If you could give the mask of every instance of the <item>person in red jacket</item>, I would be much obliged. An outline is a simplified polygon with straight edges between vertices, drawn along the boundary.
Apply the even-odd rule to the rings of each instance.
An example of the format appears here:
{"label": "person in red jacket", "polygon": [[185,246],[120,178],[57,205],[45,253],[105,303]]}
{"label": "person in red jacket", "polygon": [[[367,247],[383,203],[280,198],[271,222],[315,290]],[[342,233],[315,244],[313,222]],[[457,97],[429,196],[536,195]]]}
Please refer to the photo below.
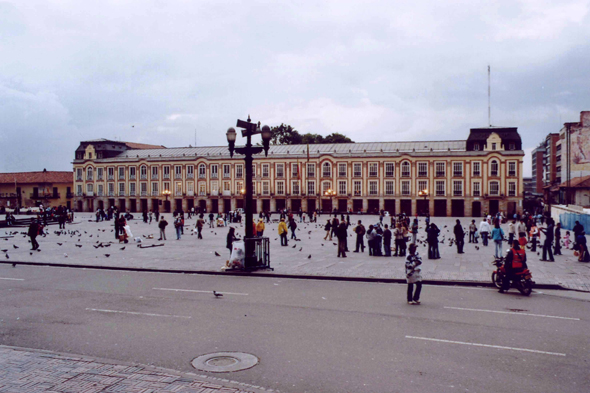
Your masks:
{"label": "person in red jacket", "polygon": [[515,279],[515,274],[523,271],[527,269],[526,258],[526,253],[524,249],[525,248],[521,248],[518,240],[514,240],[512,248],[508,252],[506,256],[504,268],[505,266],[505,277],[502,283],[502,288],[498,291],[502,293],[509,290],[511,280]]}

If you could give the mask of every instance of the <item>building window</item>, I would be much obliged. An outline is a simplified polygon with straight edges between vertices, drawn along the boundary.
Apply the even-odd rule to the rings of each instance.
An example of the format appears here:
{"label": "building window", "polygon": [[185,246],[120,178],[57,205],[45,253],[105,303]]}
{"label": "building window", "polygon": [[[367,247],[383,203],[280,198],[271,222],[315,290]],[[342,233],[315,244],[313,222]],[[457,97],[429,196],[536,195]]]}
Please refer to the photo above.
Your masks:
{"label": "building window", "polygon": [[97,180],[103,180],[104,174],[104,169],[102,168],[97,168]]}
{"label": "building window", "polygon": [[175,166],[175,179],[182,179],[182,166]]}
{"label": "building window", "polygon": [[476,142],[473,146],[473,150],[475,151],[479,151],[480,149],[480,145],[477,143]]}
{"label": "building window", "polygon": [[193,165],[189,165],[185,168],[187,168],[187,178],[192,179],[194,178],[194,167]]}
{"label": "building window", "polygon": [[347,164],[345,163],[339,163],[338,166],[338,176],[341,177],[346,177],[347,175]]}
{"label": "building window", "polygon": [[281,164],[276,164],[276,177],[284,177],[284,164],[280,163]]}
{"label": "building window", "polygon": [[436,181],[435,182],[435,195],[438,196],[445,196],[446,194],[445,186],[446,182],[444,181],[438,180]]}
{"label": "building window", "polygon": [[136,167],[130,167],[129,170],[129,175],[130,179],[136,179]]}
{"label": "building window", "polygon": [[369,163],[369,177],[377,177],[378,175],[378,164],[376,163]]}
{"label": "building window", "polygon": [[210,186],[211,195],[215,196],[219,194],[219,186],[217,181],[211,181]]}
{"label": "building window", "polygon": [[82,172],[83,174],[82,168],[77,168],[76,171],[76,179],[77,181],[81,181],[83,180],[82,177]]}
{"label": "building window", "polygon": [[223,167],[223,178],[225,178],[226,179],[231,177],[231,166],[228,164],[224,164]]}
{"label": "building window", "polygon": [[378,182],[376,181],[369,181],[369,195],[378,195]]}
{"label": "building window", "polygon": [[512,197],[516,196],[516,182],[509,182],[508,185],[508,196]]}
{"label": "building window", "polygon": [[331,189],[331,183],[326,181],[322,182],[322,194],[325,194],[327,190]]}
{"label": "building window", "polygon": [[292,194],[294,195],[298,195],[300,194],[299,183],[298,181],[293,181],[292,184]]}
{"label": "building window", "polygon": [[394,174],[395,164],[390,162],[386,162],[388,163],[385,163],[385,177],[389,177],[390,178],[394,177]]}
{"label": "building window", "polygon": [[479,182],[473,182],[472,185],[472,194],[474,197],[478,197],[481,196],[481,183]]}
{"label": "building window", "polygon": [[170,166],[163,166],[163,179],[170,179]]}
{"label": "building window", "polygon": [[79,184],[77,186],[77,196],[83,196],[82,186],[83,185]]}
{"label": "building window", "polygon": [[235,188],[236,195],[243,195],[244,192],[245,194],[245,190],[244,187],[243,182],[239,181],[237,182],[236,183],[236,190]]}
{"label": "building window", "polygon": [[499,166],[498,161],[494,160],[492,160],[490,166],[490,175],[493,176],[498,176],[499,168]]}
{"label": "building window", "polygon": [[462,196],[463,194],[463,183],[464,182],[455,180],[454,182],[453,180],[453,196]]}
{"label": "building window", "polygon": [[93,180],[93,169],[92,167],[88,167],[87,170],[86,176],[86,180],[91,180],[89,181]]}
{"label": "building window", "polygon": [[87,186],[87,190],[86,192],[87,196],[93,196],[93,185],[94,184],[90,183],[85,186]]}
{"label": "building window", "polygon": [[118,176],[119,180],[124,180],[125,178],[125,167],[118,167]]}
{"label": "building window", "polygon": [[135,196],[136,194],[136,183],[130,183],[129,186],[129,190],[130,196]]}
{"label": "building window", "polygon": [[312,178],[315,177],[315,164],[307,164],[307,176],[308,178]]}
{"label": "building window", "polygon": [[187,182],[187,195],[190,196],[194,196],[194,183],[192,182]]}
{"label": "building window", "polygon": [[509,150],[514,150],[516,149],[516,145],[514,143],[510,143],[509,146]]}
{"label": "building window", "polygon": [[115,196],[114,193],[115,195],[114,188],[114,183],[108,183],[108,196],[111,197]]}
{"label": "building window", "polygon": [[417,191],[423,191],[428,192],[428,181],[424,180],[419,180],[417,184]]}
{"label": "building window", "polygon": [[202,179],[206,178],[206,168],[205,164],[201,164],[198,166],[199,178]]}
{"label": "building window", "polygon": [[347,182],[345,181],[339,181],[338,184],[338,191],[339,195],[346,195],[347,193]]}
{"label": "building window", "polygon": [[463,177],[463,163],[461,162],[454,162],[453,165],[453,176],[456,177]]}
{"label": "building window", "polygon": [[[401,182],[401,195],[407,196],[410,195],[411,191],[411,185],[409,180],[405,180]],[[403,168],[403,163],[402,166]]]}
{"label": "building window", "polygon": [[262,167],[262,177],[269,177],[269,165],[267,164],[263,164]]}
{"label": "building window", "polygon": [[[153,166],[151,167],[152,175],[152,179],[158,179],[158,168],[157,166]],[[110,175],[109,176],[110,178]]]}
{"label": "building window", "polygon": [[156,182],[152,182],[152,188],[151,192],[152,196],[158,196],[159,194],[159,184]]}
{"label": "building window", "polygon": [[299,176],[299,164],[297,163],[292,163],[291,168],[291,176],[295,178],[298,178]]}
{"label": "building window", "polygon": [[512,161],[511,160],[508,164],[508,176],[512,176],[510,177],[516,176],[516,162]]}
{"label": "building window", "polygon": [[408,161],[404,161],[401,165],[401,176],[404,177],[410,177],[411,171],[410,167],[410,163]]}
{"label": "building window", "polygon": [[141,196],[147,196],[147,183],[143,182],[141,183],[140,184],[140,190]]}
{"label": "building window", "polygon": [[308,181],[307,184],[307,191],[308,195],[312,196],[316,194],[315,186],[315,182],[313,181]]}
{"label": "building window", "polygon": [[205,196],[206,194],[206,184],[203,182],[201,182],[198,184],[199,188],[199,196]]}
{"label": "building window", "polygon": [[492,196],[498,196],[499,194],[499,182],[495,181],[491,181],[489,184],[489,194]]}
{"label": "building window", "polygon": [[418,177],[427,177],[428,175],[428,163],[424,162],[419,162],[418,165]]}
{"label": "building window", "polygon": [[[182,182],[175,182],[175,196],[182,196]],[[230,188],[228,187],[227,187],[228,189]]]}
{"label": "building window", "polygon": [[107,174],[108,180],[114,180],[114,169],[113,167],[109,167],[108,169],[107,167]]}
{"label": "building window", "polygon": [[243,165],[241,164],[237,164],[235,168],[236,172],[236,178],[240,178],[239,179],[243,178]]}
{"label": "building window", "polygon": [[481,176],[481,162],[477,161],[473,162],[472,163],[472,175],[473,177],[477,177]]}
{"label": "building window", "polygon": [[445,177],[446,175],[446,163],[442,162],[437,162],[435,165],[435,172],[436,177]]}
{"label": "building window", "polygon": [[395,182],[391,180],[387,180],[389,181],[385,181],[385,194],[388,195],[394,195],[395,188],[394,186]]}
{"label": "building window", "polygon": [[284,183],[283,181],[278,181],[276,184],[276,191],[277,195],[283,195],[285,194],[285,190]]}
{"label": "building window", "polygon": [[218,165],[211,165],[210,168],[210,177],[216,179],[218,178]]}
{"label": "building window", "polygon": [[353,177],[362,177],[362,163],[354,163],[353,166]]}
{"label": "building window", "polygon": [[163,182],[163,190],[166,191],[171,191],[170,184],[169,182]]}
{"label": "building window", "polygon": [[322,166],[322,177],[332,177],[331,172],[331,164],[327,162],[325,162]]}
{"label": "building window", "polygon": [[491,146],[492,144],[491,150],[496,150],[496,143],[492,143]]}
{"label": "building window", "polygon": [[252,164],[252,176],[253,178],[256,177],[256,164]]}
{"label": "building window", "polygon": [[147,179],[147,166],[144,165],[140,167],[140,179],[144,179],[143,180]]}
{"label": "building window", "polygon": [[362,192],[362,182],[357,180],[356,179],[353,183],[353,191],[355,196],[361,196]]}
{"label": "building window", "polygon": [[104,186],[103,184],[99,184],[97,187],[98,196],[100,197],[104,196]]}

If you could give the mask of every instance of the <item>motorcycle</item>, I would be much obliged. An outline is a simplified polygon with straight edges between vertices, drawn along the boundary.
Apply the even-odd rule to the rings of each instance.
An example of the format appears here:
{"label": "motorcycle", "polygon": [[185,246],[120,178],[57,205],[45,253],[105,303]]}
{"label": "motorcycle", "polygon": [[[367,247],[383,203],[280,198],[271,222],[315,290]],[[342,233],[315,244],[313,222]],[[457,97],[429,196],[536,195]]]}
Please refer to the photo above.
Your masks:
{"label": "motorcycle", "polygon": [[[515,273],[515,278],[513,279],[510,287],[513,287],[519,290],[523,295],[528,296],[532,293],[532,290],[534,282],[532,280],[532,275],[528,267],[521,272]],[[492,264],[496,266],[497,269],[493,271],[491,278],[494,285],[499,289],[501,289],[504,281],[506,279],[506,273],[504,263],[504,258],[495,258]]]}

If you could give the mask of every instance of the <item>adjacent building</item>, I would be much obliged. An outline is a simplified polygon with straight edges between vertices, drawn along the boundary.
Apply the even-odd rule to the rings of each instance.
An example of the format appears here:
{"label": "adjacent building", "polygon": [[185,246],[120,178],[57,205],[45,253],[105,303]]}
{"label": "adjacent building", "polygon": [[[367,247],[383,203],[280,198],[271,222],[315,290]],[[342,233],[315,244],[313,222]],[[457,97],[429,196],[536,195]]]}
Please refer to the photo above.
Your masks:
{"label": "adjacent building", "polygon": [[61,205],[71,208],[74,195],[72,191],[73,189],[73,174],[69,171],[44,171],[32,172],[0,173],[0,208],[31,207],[40,205],[57,207]]}
{"label": "adjacent building", "polygon": [[[256,155],[253,167],[255,212],[285,209],[309,211],[374,212],[382,209],[394,214],[403,212],[409,215],[428,214],[439,216],[480,216],[485,213],[521,211],[524,191],[522,142],[516,128],[487,127],[471,129],[467,140],[414,142],[388,142],[271,146],[267,157]],[[169,148],[101,139],[80,142],[73,164],[74,176],[75,207],[81,212],[116,206],[121,210],[139,211],[150,210],[169,211],[195,208],[199,211],[222,212],[243,208],[243,192],[245,181],[244,161],[238,154],[231,158],[227,146]],[[335,191],[335,195],[329,195],[328,190]]]}

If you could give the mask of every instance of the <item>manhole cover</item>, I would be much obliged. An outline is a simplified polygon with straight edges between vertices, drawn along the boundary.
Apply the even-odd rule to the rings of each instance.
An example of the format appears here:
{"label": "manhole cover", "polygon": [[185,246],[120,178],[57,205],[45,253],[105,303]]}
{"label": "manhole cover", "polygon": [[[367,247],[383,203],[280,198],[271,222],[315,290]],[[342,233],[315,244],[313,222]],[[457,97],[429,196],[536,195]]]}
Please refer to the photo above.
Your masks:
{"label": "manhole cover", "polygon": [[200,356],[192,360],[191,364],[195,369],[203,371],[220,373],[227,372],[232,372],[239,371],[251,368],[258,364],[259,359],[255,356],[247,353],[231,352],[220,352]]}

